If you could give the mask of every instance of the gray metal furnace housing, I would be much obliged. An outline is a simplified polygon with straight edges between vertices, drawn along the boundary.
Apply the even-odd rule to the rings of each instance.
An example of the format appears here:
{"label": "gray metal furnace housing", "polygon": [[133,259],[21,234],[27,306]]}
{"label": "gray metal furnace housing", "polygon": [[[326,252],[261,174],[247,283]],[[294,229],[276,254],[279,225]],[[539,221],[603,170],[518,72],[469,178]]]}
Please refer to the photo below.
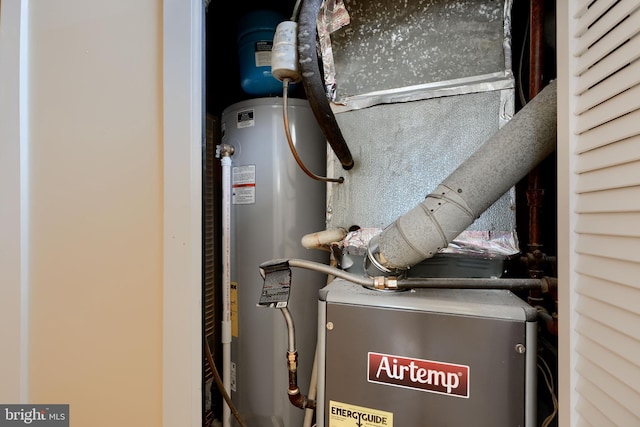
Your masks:
{"label": "gray metal furnace housing", "polygon": [[536,311],[509,290],[471,290],[423,289],[401,292],[380,292],[337,279],[320,291],[318,331],[318,368],[317,425],[327,427],[358,426],[368,427],[451,426],[496,427],[535,426],[536,393]]}

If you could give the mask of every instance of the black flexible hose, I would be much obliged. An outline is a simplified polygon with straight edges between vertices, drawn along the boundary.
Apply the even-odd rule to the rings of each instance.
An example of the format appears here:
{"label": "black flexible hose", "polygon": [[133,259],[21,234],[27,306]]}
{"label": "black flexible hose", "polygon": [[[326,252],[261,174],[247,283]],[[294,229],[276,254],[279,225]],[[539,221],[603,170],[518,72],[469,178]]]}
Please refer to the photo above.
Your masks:
{"label": "black flexible hose", "polygon": [[339,127],[327,99],[320,70],[316,46],[317,28],[317,17],[323,0],[303,0],[299,13],[297,32],[299,69],[302,77],[303,86],[311,108],[322,131],[329,144],[345,170],[353,169],[354,163],[353,158]]}

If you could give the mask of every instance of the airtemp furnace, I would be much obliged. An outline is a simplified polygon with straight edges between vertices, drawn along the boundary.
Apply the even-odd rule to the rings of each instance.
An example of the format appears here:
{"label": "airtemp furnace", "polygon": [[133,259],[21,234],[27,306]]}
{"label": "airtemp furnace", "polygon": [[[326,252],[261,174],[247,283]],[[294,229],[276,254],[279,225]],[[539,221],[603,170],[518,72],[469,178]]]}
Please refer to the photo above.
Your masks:
{"label": "airtemp furnace", "polygon": [[500,290],[463,290],[423,289],[400,292],[378,292],[338,279],[320,291],[319,309],[318,426],[333,427],[361,427],[456,426],[497,427],[535,426],[536,356],[536,314],[534,309],[510,291]]}

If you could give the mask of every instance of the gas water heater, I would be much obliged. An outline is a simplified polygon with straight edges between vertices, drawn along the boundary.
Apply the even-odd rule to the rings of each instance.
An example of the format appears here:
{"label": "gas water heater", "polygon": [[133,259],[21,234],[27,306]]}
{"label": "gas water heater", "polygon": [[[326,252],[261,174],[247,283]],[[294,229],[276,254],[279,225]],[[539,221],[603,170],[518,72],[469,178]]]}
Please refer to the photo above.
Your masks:
{"label": "gas water heater", "polygon": [[[328,253],[304,248],[300,241],[304,235],[325,229],[326,183],[309,178],[297,164],[288,144],[283,119],[283,102],[281,98],[270,97],[243,101],[229,106],[222,113],[222,143],[234,146],[231,171],[231,296],[232,330],[231,359],[231,398],[240,413],[250,427],[300,426],[303,422],[304,411],[290,404],[287,393],[288,377],[286,354],[288,332],[281,311],[257,307],[263,285],[258,266],[266,260],[284,257],[301,258],[328,263]],[[296,339],[299,351],[300,388],[307,394],[313,363],[316,343],[318,290],[326,284],[326,276],[309,271],[296,271],[295,280],[299,285],[291,293],[290,308],[296,322]],[[327,143],[306,100],[289,98],[287,102],[288,123],[297,154],[309,171],[321,174],[326,170]]]}

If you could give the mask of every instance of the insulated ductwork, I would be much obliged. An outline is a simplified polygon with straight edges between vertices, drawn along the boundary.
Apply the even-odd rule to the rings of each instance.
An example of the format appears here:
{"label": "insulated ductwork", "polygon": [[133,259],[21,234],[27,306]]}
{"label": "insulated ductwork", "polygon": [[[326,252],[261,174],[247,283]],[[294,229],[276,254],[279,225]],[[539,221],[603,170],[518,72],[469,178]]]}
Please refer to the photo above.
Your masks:
{"label": "insulated ductwork", "polygon": [[353,158],[331,108],[325,92],[318,61],[316,48],[317,24],[317,18],[323,0],[304,0],[301,5],[298,21],[298,31],[297,35],[298,45],[298,61],[304,89],[313,112],[329,144],[345,170],[353,169],[354,163]]}
{"label": "insulated ductwork", "polygon": [[502,128],[452,173],[420,204],[399,218],[369,242],[367,261],[367,272],[372,276],[381,275],[395,275],[424,260],[433,256],[441,249],[445,247],[476,220],[481,214],[530,171],[555,150],[557,122],[556,115],[556,83],[554,80],[534,98]]}

